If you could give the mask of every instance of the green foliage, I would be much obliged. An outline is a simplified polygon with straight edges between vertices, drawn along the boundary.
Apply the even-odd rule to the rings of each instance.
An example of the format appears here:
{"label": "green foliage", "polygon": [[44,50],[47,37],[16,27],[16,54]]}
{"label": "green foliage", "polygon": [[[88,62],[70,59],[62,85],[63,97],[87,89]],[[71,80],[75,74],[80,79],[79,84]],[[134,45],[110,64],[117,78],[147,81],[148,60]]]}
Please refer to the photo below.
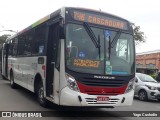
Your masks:
{"label": "green foliage", "polygon": [[138,45],[138,44],[146,42],[146,37],[144,33],[144,31],[143,33],[140,29],[140,26],[136,26],[133,22],[131,25],[132,25],[134,33],[135,44]]}
{"label": "green foliage", "polygon": [[5,40],[12,35],[8,34],[5,34],[1,36],[0,37],[0,46],[2,46],[2,45],[5,41]]}
{"label": "green foliage", "polygon": [[149,75],[155,79],[156,79],[157,75],[157,74],[155,73]]}

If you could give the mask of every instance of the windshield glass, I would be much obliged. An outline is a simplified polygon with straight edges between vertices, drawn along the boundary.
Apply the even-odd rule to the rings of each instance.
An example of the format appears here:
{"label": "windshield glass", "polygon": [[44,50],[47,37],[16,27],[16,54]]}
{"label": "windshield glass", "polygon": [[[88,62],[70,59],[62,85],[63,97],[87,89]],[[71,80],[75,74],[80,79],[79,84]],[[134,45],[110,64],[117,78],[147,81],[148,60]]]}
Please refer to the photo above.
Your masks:
{"label": "windshield glass", "polygon": [[141,81],[146,82],[158,82],[150,76],[145,74],[137,74],[139,73],[135,74],[138,76]]}
{"label": "windshield glass", "polygon": [[93,41],[83,25],[71,24],[67,24],[66,29],[66,65],[68,69],[79,72],[97,74],[102,74],[106,75],[107,74],[126,75],[134,73],[135,69],[134,68],[134,57],[133,36],[128,34],[122,33],[119,36],[119,37],[114,44],[114,45],[111,46],[112,41],[117,34],[119,32],[105,29],[95,28],[97,27],[91,27],[91,29],[97,39],[97,41],[96,41],[100,47],[96,47]]}

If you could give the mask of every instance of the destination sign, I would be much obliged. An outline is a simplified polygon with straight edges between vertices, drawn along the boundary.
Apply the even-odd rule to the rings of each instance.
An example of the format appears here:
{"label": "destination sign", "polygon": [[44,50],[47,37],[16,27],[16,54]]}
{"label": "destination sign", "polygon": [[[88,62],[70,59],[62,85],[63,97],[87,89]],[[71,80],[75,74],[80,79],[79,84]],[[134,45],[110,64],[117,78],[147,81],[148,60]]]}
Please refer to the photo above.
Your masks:
{"label": "destination sign", "polygon": [[73,11],[72,15],[73,19],[84,22],[92,23],[94,24],[101,25],[109,27],[117,28],[121,29],[126,30],[128,29],[127,24],[127,22],[113,18],[107,16],[107,15],[105,16],[94,14],[89,13],[85,12]]}
{"label": "destination sign", "polygon": [[74,59],[74,65],[80,67],[87,67],[98,68],[100,64],[100,61],[86,60],[78,59]]}

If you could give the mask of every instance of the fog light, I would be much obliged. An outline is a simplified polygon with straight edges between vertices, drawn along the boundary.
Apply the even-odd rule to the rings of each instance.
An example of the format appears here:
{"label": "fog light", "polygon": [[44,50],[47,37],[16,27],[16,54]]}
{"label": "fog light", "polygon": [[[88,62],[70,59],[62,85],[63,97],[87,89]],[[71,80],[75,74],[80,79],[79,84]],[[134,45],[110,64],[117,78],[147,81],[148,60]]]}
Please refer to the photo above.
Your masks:
{"label": "fog light", "polygon": [[151,96],[155,96],[155,92],[151,92],[150,94]]}

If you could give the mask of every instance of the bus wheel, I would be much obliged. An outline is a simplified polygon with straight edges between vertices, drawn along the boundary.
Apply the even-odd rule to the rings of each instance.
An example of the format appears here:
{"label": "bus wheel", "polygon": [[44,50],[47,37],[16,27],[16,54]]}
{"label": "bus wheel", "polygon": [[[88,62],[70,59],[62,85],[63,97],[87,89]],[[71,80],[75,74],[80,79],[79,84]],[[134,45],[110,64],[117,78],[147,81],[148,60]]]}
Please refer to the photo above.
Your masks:
{"label": "bus wheel", "polygon": [[17,88],[16,84],[14,82],[14,77],[12,72],[11,71],[10,78],[10,82],[11,88],[15,89],[16,88]]}
{"label": "bus wheel", "polygon": [[47,107],[47,105],[48,101],[45,99],[44,95],[44,91],[43,84],[41,83],[39,83],[37,94],[38,99],[39,103],[42,107]]}
{"label": "bus wheel", "polygon": [[2,75],[2,78],[5,80],[7,80],[5,76]]}

